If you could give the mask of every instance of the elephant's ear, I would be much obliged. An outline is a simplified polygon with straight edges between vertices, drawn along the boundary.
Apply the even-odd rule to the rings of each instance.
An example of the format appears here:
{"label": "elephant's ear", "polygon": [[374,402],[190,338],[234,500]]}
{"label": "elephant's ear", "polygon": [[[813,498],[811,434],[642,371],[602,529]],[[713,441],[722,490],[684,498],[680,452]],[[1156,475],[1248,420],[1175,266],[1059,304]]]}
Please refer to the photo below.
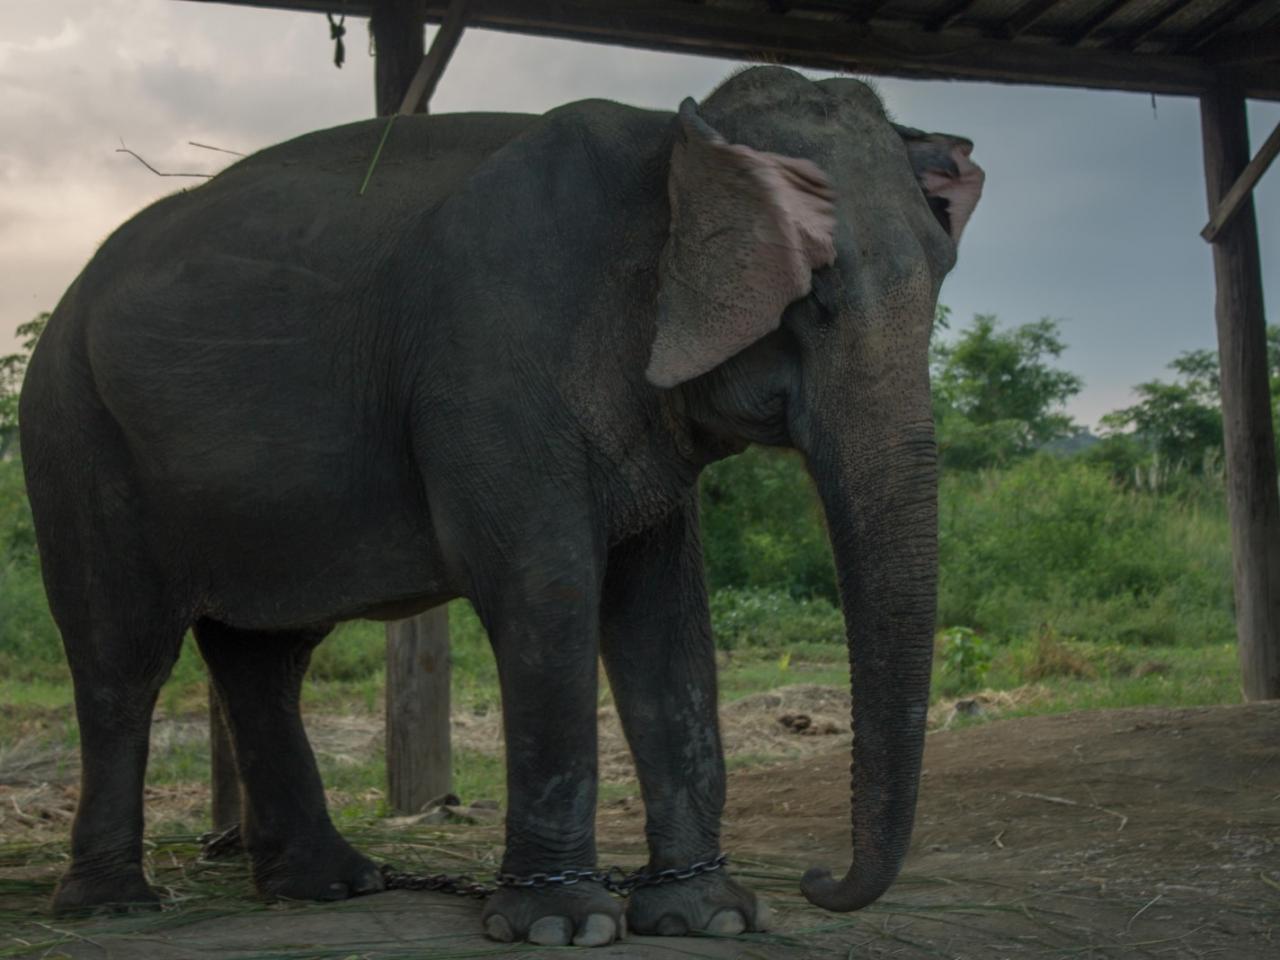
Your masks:
{"label": "elephant's ear", "polygon": [[812,269],[834,263],[835,193],[826,175],[811,162],[728,143],[701,119],[691,98],[680,106],[668,185],[671,213],[670,233],[660,262],[657,331],[646,376],[655,386],[670,387],[706,372],[778,327],[786,305],[810,293]]}
{"label": "elephant's ear", "polygon": [[969,159],[974,143],[964,138],[945,134],[931,133],[894,125],[906,146],[917,179],[937,219],[957,242],[981,196],[985,178],[984,170]]}

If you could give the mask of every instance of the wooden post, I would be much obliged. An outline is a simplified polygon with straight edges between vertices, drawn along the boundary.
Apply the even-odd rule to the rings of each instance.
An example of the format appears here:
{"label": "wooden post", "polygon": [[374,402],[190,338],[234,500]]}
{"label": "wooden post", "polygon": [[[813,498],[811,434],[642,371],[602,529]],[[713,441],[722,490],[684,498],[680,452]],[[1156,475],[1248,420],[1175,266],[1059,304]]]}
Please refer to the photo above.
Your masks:
{"label": "wooden post", "polygon": [[443,605],[417,617],[387,624],[386,708],[386,757],[389,807],[401,813],[418,813],[430,802],[452,791],[450,724],[450,670],[448,608]]}
{"label": "wooden post", "polygon": [[[1248,700],[1280,699],[1280,507],[1266,355],[1265,324],[1257,227],[1252,197],[1247,197],[1212,244],[1216,284],[1216,320],[1219,348],[1238,641],[1244,697]],[[1208,205],[1211,218],[1250,160],[1244,95],[1239,87],[1225,79],[1201,97],[1202,134]]]}
{"label": "wooden post", "polygon": [[386,116],[396,113],[424,56],[425,0],[374,0],[369,23],[375,46],[375,99],[377,116]]}
{"label": "wooden post", "polygon": [[[447,608],[441,607],[411,619],[387,624],[386,685],[386,757],[389,806],[402,813],[418,812],[426,803],[451,791],[450,696],[450,670]],[[418,0],[375,0],[370,21],[376,52],[376,100],[378,116],[386,116],[397,112],[424,59],[424,4]]]}
{"label": "wooden post", "polygon": [[218,696],[211,682],[208,689],[211,756],[211,818],[213,831],[223,831],[238,823],[241,816],[240,782],[236,766],[228,728],[222,712]]}
{"label": "wooden post", "polygon": [[464,31],[469,0],[451,0],[449,7],[428,51],[408,86],[398,111],[401,115],[427,111],[432,96]]}

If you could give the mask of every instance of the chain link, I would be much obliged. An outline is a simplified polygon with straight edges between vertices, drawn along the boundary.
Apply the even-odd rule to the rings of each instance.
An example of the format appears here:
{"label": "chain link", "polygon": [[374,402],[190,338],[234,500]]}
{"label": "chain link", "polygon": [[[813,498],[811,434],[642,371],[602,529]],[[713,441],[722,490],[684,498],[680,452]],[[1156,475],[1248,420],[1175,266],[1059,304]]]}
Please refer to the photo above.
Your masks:
{"label": "chain link", "polygon": [[660,885],[688,879],[724,868],[728,862],[728,856],[722,853],[713,858],[697,862],[683,868],[668,868],[652,873],[641,870],[629,874],[616,866],[604,871],[588,869],[566,869],[556,873],[541,872],[524,875],[500,873],[495,876],[496,885],[486,885],[466,875],[418,875],[393,870],[385,864],[381,869],[386,888],[433,891],[479,899],[484,899],[502,888],[537,889],[553,886],[567,886],[586,881],[600,883],[609,891],[624,896],[638,888]]}
{"label": "chain link", "polygon": [[[380,868],[386,889],[432,891],[483,900],[502,888],[537,889],[553,886],[568,886],[583,882],[597,882],[616,895],[626,896],[635,889],[681,881],[724,868],[728,862],[728,854],[721,853],[715,857],[694,863],[682,868],[668,868],[651,873],[644,870],[627,873],[618,865],[604,871],[589,869],[566,869],[556,873],[541,872],[524,875],[497,873],[494,885],[488,885],[466,875],[433,874],[423,875],[394,870],[387,864]],[[243,852],[243,842],[238,823],[227,829],[205,833],[198,838],[204,859],[212,860]]]}
{"label": "chain link", "polygon": [[393,870],[389,865],[382,865],[381,871],[386,889],[390,890],[394,889],[432,891],[484,900],[497,889],[484,884],[466,875],[420,875]]}

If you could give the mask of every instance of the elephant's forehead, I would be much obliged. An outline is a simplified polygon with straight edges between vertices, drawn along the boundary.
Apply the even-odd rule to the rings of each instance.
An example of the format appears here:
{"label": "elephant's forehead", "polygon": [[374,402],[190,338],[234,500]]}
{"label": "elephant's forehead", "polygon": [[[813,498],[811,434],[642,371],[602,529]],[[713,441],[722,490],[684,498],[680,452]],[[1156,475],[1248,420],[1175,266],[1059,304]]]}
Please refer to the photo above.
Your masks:
{"label": "elephant's forehead", "polygon": [[817,85],[826,91],[846,101],[854,109],[878,120],[887,120],[887,113],[884,102],[878,90],[870,83],[845,76],[818,81]]}

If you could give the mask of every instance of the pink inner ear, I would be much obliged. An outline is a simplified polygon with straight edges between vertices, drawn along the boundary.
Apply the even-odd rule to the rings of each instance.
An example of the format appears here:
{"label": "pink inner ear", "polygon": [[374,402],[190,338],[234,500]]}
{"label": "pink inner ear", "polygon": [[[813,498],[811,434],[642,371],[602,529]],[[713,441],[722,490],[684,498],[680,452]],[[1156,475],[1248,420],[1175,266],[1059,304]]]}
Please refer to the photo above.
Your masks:
{"label": "pink inner ear", "polygon": [[696,134],[680,145],[673,151],[671,188],[672,236],[663,255],[662,310],[646,374],[651,383],[665,388],[705,373],[778,327],[787,305],[811,292],[813,269],[835,263],[835,192],[823,170],[805,160],[758,151]]}
{"label": "pink inner ear", "polygon": [[809,160],[764,152],[762,157],[776,166],[782,181],[774,195],[785,217],[793,226],[807,265],[810,270],[833,264],[836,258],[834,242],[835,218],[834,209],[835,191],[826,174]]}
{"label": "pink inner ear", "polygon": [[973,146],[967,143],[954,146],[950,152],[958,173],[954,175],[934,170],[926,170],[921,177],[921,184],[927,194],[948,200],[948,213],[950,220],[951,234],[954,240],[958,240],[981,196],[985,177],[985,172],[968,158]]}
{"label": "pink inner ear", "polygon": [[[834,244],[835,217],[833,204],[836,194],[826,174],[811,161],[752,149],[741,145],[726,145],[723,149],[732,153],[755,179],[774,214],[757,226],[757,236],[776,247],[767,256],[784,273],[796,274],[806,289],[792,300],[808,292],[808,271],[834,263],[836,254]],[[760,227],[764,227],[769,236],[760,236]]]}

